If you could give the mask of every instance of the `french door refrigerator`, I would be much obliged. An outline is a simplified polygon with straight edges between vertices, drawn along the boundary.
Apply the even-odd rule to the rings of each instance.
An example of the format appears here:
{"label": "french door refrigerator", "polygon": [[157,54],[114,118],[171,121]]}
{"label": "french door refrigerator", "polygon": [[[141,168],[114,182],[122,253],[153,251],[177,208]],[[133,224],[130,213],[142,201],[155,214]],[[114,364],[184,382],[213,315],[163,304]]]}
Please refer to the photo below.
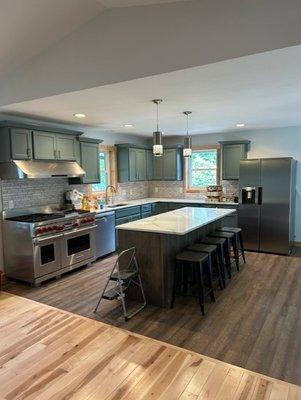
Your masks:
{"label": "french door refrigerator", "polygon": [[240,161],[239,184],[239,226],[243,231],[244,244],[246,249],[255,251],[282,254],[290,254],[294,240],[295,203],[296,171],[296,161],[291,158],[268,158],[264,159],[249,159]]}

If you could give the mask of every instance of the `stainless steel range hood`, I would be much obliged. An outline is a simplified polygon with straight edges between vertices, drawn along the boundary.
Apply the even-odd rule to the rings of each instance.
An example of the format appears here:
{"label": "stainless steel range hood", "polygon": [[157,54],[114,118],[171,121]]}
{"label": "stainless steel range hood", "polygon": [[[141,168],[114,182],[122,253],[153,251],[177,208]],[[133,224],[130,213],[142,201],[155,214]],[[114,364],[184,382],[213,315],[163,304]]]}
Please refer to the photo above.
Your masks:
{"label": "stainless steel range hood", "polygon": [[0,163],[0,179],[24,179],[59,177],[80,177],[85,175],[85,172],[77,162],[73,161],[35,161],[15,160],[9,161],[11,162]]}

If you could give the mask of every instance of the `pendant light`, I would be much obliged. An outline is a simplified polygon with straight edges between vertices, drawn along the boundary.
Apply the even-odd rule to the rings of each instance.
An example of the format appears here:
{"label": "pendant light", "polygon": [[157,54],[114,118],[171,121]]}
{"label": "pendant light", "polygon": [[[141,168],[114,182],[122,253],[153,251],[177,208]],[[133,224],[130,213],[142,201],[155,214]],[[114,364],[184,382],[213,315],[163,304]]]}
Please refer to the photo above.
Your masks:
{"label": "pendant light", "polygon": [[187,131],[186,136],[184,139],[183,157],[191,157],[192,153],[192,140],[190,135],[189,134],[189,125],[188,127],[189,119],[189,115],[193,112],[189,111],[184,111],[183,114],[186,115],[187,121]]}
{"label": "pendant light", "polygon": [[159,105],[162,101],[162,99],[155,99],[154,98],[153,103],[157,105],[157,129],[154,133],[153,131],[153,152],[154,156],[162,156],[163,154],[162,135],[162,133],[163,132],[159,131],[159,109],[158,111]]}

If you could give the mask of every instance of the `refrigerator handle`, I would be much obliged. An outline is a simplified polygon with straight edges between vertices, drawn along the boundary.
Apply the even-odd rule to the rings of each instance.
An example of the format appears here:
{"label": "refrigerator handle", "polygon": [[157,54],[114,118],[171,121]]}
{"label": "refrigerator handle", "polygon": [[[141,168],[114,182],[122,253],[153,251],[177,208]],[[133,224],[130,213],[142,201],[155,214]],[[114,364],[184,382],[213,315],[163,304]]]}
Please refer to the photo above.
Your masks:
{"label": "refrigerator handle", "polygon": [[258,187],[258,205],[262,205],[262,187]]}

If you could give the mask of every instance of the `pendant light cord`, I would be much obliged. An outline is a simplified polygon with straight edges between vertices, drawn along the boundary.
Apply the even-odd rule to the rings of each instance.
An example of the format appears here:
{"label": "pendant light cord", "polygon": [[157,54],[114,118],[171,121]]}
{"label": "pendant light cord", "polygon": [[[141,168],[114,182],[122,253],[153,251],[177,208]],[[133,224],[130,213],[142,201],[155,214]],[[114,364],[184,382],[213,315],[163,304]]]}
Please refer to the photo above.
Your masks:
{"label": "pendant light cord", "polygon": [[159,131],[159,105],[157,102],[156,106],[157,104],[157,131]]}

